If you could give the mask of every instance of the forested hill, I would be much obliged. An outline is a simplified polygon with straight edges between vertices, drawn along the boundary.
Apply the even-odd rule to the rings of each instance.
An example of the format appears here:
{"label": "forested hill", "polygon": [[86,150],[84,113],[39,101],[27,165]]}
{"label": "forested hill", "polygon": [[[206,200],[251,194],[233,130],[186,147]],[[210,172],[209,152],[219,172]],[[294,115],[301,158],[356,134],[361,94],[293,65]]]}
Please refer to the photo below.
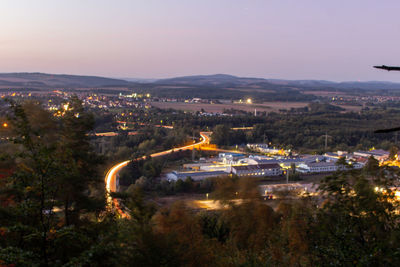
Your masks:
{"label": "forested hill", "polygon": [[387,82],[383,81],[372,81],[360,82],[356,81],[342,82],[336,82],[321,80],[296,80],[274,79],[240,77],[224,74],[217,74],[213,75],[201,75],[177,77],[174,78],[157,80],[154,84],[177,85],[187,85],[208,86],[212,85],[217,86],[223,85],[240,86],[268,87],[272,88],[283,87],[289,87],[306,88],[310,89],[315,88],[348,89],[365,89],[369,90],[384,89],[400,89],[400,83]]}
{"label": "forested hill", "polygon": [[238,86],[239,85],[246,85],[260,83],[264,83],[268,81],[261,78],[245,78],[224,74],[216,74],[214,75],[202,75],[190,76],[178,77],[167,79],[158,80],[154,83],[160,84],[164,84],[195,85],[200,86],[209,85],[225,85],[229,84]]}
{"label": "forested hill", "polygon": [[245,92],[252,92],[257,91],[265,93],[269,90],[284,92],[294,90],[331,90],[331,89],[343,91],[354,90],[400,90],[400,83],[382,82],[378,81],[364,82],[335,82],[319,80],[293,80],[271,79],[244,77],[239,77],[225,74],[203,75],[188,76],[157,80],[149,79],[146,80],[129,78],[123,79],[110,78],[95,76],[89,76],[58,74],[34,73],[28,73],[0,73],[0,88],[6,89],[31,88],[47,89],[58,88],[99,88],[103,87],[124,88],[147,88],[166,91],[173,93],[178,89],[195,89],[199,90],[206,89],[218,89],[235,90]]}
{"label": "forested hill", "polygon": [[47,88],[52,87],[74,88],[99,87],[125,87],[134,84],[125,80],[109,78],[93,76],[68,75],[62,74],[31,73],[0,73],[0,86],[3,87],[17,88],[22,87]]}

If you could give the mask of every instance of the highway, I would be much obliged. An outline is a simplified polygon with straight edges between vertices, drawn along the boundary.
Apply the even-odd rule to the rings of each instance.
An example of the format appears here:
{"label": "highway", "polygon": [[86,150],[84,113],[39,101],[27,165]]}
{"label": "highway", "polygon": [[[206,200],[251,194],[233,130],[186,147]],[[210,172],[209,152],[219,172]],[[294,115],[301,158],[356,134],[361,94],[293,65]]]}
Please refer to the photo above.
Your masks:
{"label": "highway", "polygon": [[[96,133],[92,134],[92,135],[100,137],[112,137],[117,136],[120,134],[117,132],[103,132],[101,133]],[[131,131],[127,133],[130,137],[132,135],[136,135],[139,133],[136,131]]]}
{"label": "highway", "polygon": [[[114,198],[114,200],[109,194],[117,191],[117,176],[121,169],[125,167],[129,164],[130,160],[126,160],[115,165],[108,171],[106,175],[105,180],[107,195],[107,202],[110,209],[113,205],[122,218],[130,218],[129,214],[123,211],[120,204],[118,200]],[[176,148],[171,149],[164,151],[155,153],[150,155],[152,158],[166,155],[176,151],[183,150],[192,150],[193,148],[197,148],[205,144],[209,144],[209,136],[212,132],[200,132],[200,142]],[[144,157],[137,158],[137,160],[146,158]]]}

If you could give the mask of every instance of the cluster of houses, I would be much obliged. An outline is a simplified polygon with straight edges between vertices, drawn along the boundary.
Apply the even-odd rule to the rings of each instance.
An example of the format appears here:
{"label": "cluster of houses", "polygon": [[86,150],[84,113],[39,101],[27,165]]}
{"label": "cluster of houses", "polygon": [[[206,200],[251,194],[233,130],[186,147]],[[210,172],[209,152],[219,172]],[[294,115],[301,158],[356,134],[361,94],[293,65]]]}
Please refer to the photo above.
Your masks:
{"label": "cluster of houses", "polygon": [[[370,151],[358,151],[351,153],[340,151],[334,153],[330,152],[323,155],[299,155],[294,157],[290,157],[278,155],[273,156],[257,155],[247,155],[239,153],[220,153],[217,158],[202,159],[198,162],[190,164],[186,164],[182,166],[182,170],[170,172],[165,176],[169,180],[183,180],[189,177],[195,180],[202,180],[206,178],[223,176],[232,174],[239,176],[262,177],[269,177],[280,176],[286,173],[288,169],[304,174],[313,174],[334,172],[340,169],[348,168],[359,169],[363,167],[371,156],[381,162],[386,161],[389,157],[389,152],[382,150],[372,150]],[[341,157],[345,157],[348,166],[339,165],[335,162]]]}

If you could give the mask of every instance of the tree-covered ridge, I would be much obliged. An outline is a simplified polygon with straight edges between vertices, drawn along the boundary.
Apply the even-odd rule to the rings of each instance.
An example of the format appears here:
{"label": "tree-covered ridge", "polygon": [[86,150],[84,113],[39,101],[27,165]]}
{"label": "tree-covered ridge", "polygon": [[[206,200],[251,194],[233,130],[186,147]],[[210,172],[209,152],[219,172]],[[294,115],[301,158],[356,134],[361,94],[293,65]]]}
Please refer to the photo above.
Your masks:
{"label": "tree-covered ridge", "polygon": [[[312,109],[309,111],[300,113],[270,114],[264,118],[262,123],[249,124],[255,127],[254,129],[245,133],[237,131],[229,130],[220,126],[214,129],[214,143],[221,145],[228,145],[248,143],[264,142],[264,136],[267,143],[270,142],[274,145],[300,150],[306,150],[323,151],[325,142],[325,134],[328,134],[328,150],[343,150],[366,149],[373,147],[379,147],[384,149],[388,149],[395,143],[395,133],[381,134],[374,133],[375,130],[380,129],[390,128],[400,124],[400,110],[396,109],[382,109],[368,110],[357,113],[342,113],[338,111],[318,111],[314,113]],[[225,130],[224,134],[218,134],[219,130]],[[219,136],[225,136],[225,138],[219,138]]]}
{"label": "tree-covered ridge", "polygon": [[[200,112],[194,113],[172,110],[150,109],[147,116],[140,116],[133,118],[144,123],[152,123],[162,121],[164,125],[172,125],[177,129],[182,129],[189,134],[194,128],[196,134],[199,129],[214,132],[212,142],[218,145],[231,145],[251,143],[271,142],[273,146],[277,146],[306,151],[323,152],[325,143],[325,134],[328,135],[328,151],[340,150],[368,149],[372,147],[388,149],[396,142],[395,133],[377,134],[373,132],[376,130],[400,126],[400,109],[396,107],[385,107],[365,108],[358,112],[343,112],[341,108],[332,105],[320,103],[313,103],[306,107],[283,111],[279,113],[272,113],[258,112],[256,117],[253,113],[239,112],[233,115],[225,115],[205,116]],[[230,129],[231,127],[255,127],[249,130],[241,131]]]}

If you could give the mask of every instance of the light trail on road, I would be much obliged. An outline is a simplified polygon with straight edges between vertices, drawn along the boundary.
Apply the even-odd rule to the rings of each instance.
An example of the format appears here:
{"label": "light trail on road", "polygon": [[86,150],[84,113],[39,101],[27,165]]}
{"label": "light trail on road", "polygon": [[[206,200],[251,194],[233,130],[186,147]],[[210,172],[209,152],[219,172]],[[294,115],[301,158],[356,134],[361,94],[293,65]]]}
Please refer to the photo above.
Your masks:
{"label": "light trail on road", "polygon": [[[117,191],[117,176],[121,169],[125,167],[129,164],[130,160],[126,160],[117,164],[110,168],[106,175],[105,180],[107,196],[107,205],[111,208],[113,204],[115,208],[122,218],[130,218],[130,215],[122,210],[120,206],[119,201],[115,198],[113,199],[110,194]],[[200,142],[193,144],[171,149],[165,151],[154,153],[150,155],[153,158],[162,156],[178,151],[186,150],[190,150],[205,144],[208,144],[210,140],[208,136],[211,132],[200,132],[201,137]],[[137,160],[143,159],[146,157],[145,156],[135,159]]]}

